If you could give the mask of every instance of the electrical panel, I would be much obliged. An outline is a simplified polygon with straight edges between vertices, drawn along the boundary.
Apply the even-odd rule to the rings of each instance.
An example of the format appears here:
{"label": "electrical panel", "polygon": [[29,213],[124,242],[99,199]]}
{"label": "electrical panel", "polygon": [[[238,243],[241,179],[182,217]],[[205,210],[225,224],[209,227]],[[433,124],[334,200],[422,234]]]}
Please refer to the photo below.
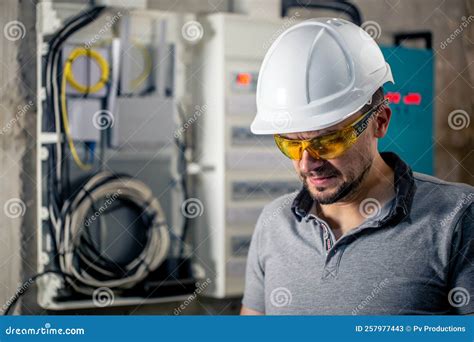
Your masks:
{"label": "electrical panel", "polygon": [[[151,196],[160,202],[169,231],[171,246],[165,260],[136,286],[112,293],[109,289],[98,288],[100,298],[95,298],[96,290],[92,295],[75,293],[65,286],[65,281],[56,272],[38,278],[38,304],[45,309],[58,310],[165,302],[183,300],[196,288],[189,259],[181,263],[179,252],[182,218],[180,209],[183,198],[177,167],[178,152],[174,135],[179,126],[176,118],[179,105],[186,107],[191,101],[189,84],[191,51],[181,32],[185,23],[196,19],[194,14],[138,10],[130,8],[144,8],[146,1],[139,1],[135,5],[129,1],[106,9],[94,20],[69,37],[61,47],[57,67],[61,85],[55,107],[49,106],[53,101],[48,88],[48,58],[51,46],[51,37],[62,28],[70,17],[88,9],[88,5],[72,4],[38,4],[38,79],[38,190],[38,274],[57,266],[55,249],[59,235],[57,217],[52,216],[55,198],[74,196],[86,179],[99,172],[107,171],[119,175],[128,175],[151,191]],[[113,220],[106,225],[109,231],[95,230],[90,234],[98,251],[107,251],[107,256],[119,263],[126,263],[139,254],[144,241],[143,228],[148,222],[133,219],[141,213],[131,206],[124,209],[111,209],[114,215],[102,217],[83,230],[95,228],[98,221]],[[60,154],[61,142],[75,146],[76,157],[91,167],[86,172],[73,162],[69,149]],[[59,182],[63,193],[52,193],[50,175],[57,173],[68,180]],[[106,197],[99,203],[101,208],[111,197]],[[70,158],[67,170],[63,166],[65,158]],[[110,7],[115,1],[105,1]]]}
{"label": "electrical panel", "polygon": [[388,83],[384,87],[392,112],[389,129],[386,136],[379,143],[379,150],[384,151],[391,151],[400,155],[415,171],[434,175],[434,151],[433,147],[434,125],[434,102],[433,98],[434,86],[434,55],[432,49],[417,49],[398,46],[396,47],[382,47],[382,51],[387,61],[390,65],[395,79],[395,84]]}
{"label": "electrical panel", "polygon": [[205,106],[206,110],[198,120],[198,129],[196,141],[198,161],[202,170],[199,176],[197,199],[203,203],[203,214],[194,220],[196,232],[195,241],[197,254],[195,263],[205,270],[206,276],[213,280],[205,293],[210,296],[218,298],[238,296],[243,293],[247,252],[255,225],[262,208],[275,198],[299,189],[301,185],[293,169],[291,161],[278,151],[271,136],[258,136],[250,133],[250,125],[256,112],[256,87],[260,65],[267,49],[284,21],[261,20],[241,15],[219,13],[199,18],[205,33],[200,45],[200,52],[194,62],[196,73],[196,87],[199,91],[195,101]]}

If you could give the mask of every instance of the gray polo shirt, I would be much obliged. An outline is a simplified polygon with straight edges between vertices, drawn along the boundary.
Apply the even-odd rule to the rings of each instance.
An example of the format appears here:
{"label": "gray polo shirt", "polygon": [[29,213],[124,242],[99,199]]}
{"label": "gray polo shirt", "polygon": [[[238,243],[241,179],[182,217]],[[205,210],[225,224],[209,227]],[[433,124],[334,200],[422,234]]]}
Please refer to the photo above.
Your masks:
{"label": "gray polo shirt", "polygon": [[393,153],[382,153],[383,158],[395,171],[395,199],[370,215],[363,223],[336,241],[328,223],[309,213],[314,201],[306,190],[286,195],[275,200],[264,208],[258,220],[249,251],[246,274],[246,282],[243,306],[268,314],[301,315],[386,315],[409,314],[474,314],[474,188],[468,185],[445,182],[433,177],[412,172],[410,168]]}

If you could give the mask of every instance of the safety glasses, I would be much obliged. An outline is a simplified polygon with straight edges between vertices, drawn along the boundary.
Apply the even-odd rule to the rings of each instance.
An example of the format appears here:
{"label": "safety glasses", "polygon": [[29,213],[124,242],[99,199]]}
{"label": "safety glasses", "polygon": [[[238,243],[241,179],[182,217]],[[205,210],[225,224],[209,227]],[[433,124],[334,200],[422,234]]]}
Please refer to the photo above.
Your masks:
{"label": "safety glasses", "polygon": [[357,140],[360,135],[366,130],[370,119],[373,115],[383,105],[387,104],[389,100],[385,99],[350,125],[338,131],[324,135],[319,136],[312,139],[302,140],[289,139],[285,138],[280,135],[274,135],[276,144],[284,155],[293,160],[302,160],[303,151],[307,150],[311,157],[318,159],[333,159],[339,157],[349,149]]}

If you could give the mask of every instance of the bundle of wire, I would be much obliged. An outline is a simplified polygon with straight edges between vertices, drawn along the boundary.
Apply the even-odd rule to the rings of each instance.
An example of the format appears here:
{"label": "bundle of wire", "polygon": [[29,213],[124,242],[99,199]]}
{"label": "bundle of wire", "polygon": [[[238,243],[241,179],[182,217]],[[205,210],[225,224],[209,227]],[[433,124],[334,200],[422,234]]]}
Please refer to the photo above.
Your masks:
{"label": "bundle of wire", "polygon": [[[67,189],[69,182],[68,177],[63,177],[64,172],[63,168],[67,170],[69,165],[68,160],[63,158],[66,141],[61,139],[62,133],[62,128],[60,104],[59,98],[60,86],[60,76],[58,72],[60,65],[60,58],[62,46],[69,37],[98,18],[105,8],[102,6],[98,7],[94,7],[86,11],[82,12],[68,20],[64,25],[48,42],[49,50],[45,61],[46,65],[44,78],[46,90],[46,95],[45,120],[45,129],[50,131],[52,123],[57,137],[55,145],[49,146],[50,155],[49,162],[50,172],[48,172],[48,191],[49,209],[51,224],[51,233],[54,237],[56,231],[60,230],[59,221],[60,209],[68,192]],[[53,238],[53,248],[57,253],[57,244]]]}
{"label": "bundle of wire", "polygon": [[60,67],[60,58],[62,46],[69,37],[98,18],[106,7],[95,7],[87,11],[81,13],[67,21],[61,30],[54,35],[49,42],[49,50],[46,59],[45,80],[47,103],[46,112],[48,115],[44,117],[53,119],[55,132],[58,136],[58,140],[55,146],[51,150],[55,165],[53,174],[54,178],[50,184],[56,189],[52,193],[62,193],[62,168],[68,164],[63,162],[62,157],[65,146],[65,142],[60,140],[61,132],[61,111],[59,98],[60,90],[60,76],[58,71]]}
{"label": "bundle of wire", "polygon": [[[66,201],[62,214],[61,230],[58,237],[59,257],[61,271],[72,276],[66,279],[75,290],[82,293],[89,294],[97,287],[107,287],[113,289],[126,289],[132,287],[145,278],[162,263],[167,256],[170,245],[170,237],[161,206],[148,187],[140,181],[126,176],[118,176],[107,172],[103,172],[93,176],[78,192],[70,201]],[[132,207],[140,208],[140,217],[146,230],[147,238],[146,243],[138,256],[126,265],[119,265],[108,259],[98,250],[93,242],[88,228],[85,223],[90,217],[92,211],[96,216],[99,211],[101,215],[106,214],[110,207],[103,210],[94,207],[101,201],[108,198],[118,203],[127,203]],[[97,224],[102,224],[100,219]]]}

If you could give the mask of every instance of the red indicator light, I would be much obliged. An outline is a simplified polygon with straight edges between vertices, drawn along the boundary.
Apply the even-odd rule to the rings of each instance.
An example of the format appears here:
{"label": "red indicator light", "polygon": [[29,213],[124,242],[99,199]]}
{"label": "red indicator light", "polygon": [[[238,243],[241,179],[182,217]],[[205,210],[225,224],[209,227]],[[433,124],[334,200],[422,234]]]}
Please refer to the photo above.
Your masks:
{"label": "red indicator light", "polygon": [[400,103],[401,97],[400,93],[398,92],[387,92],[385,96],[385,98],[389,100],[390,103],[396,104]]}
{"label": "red indicator light", "polygon": [[250,84],[252,79],[252,75],[249,73],[239,73],[238,75],[237,73],[236,80],[237,84],[242,85],[248,85]]}
{"label": "red indicator light", "polygon": [[408,93],[408,94],[404,96],[403,100],[404,104],[409,105],[420,105],[422,97],[421,98],[421,94],[417,93]]}

